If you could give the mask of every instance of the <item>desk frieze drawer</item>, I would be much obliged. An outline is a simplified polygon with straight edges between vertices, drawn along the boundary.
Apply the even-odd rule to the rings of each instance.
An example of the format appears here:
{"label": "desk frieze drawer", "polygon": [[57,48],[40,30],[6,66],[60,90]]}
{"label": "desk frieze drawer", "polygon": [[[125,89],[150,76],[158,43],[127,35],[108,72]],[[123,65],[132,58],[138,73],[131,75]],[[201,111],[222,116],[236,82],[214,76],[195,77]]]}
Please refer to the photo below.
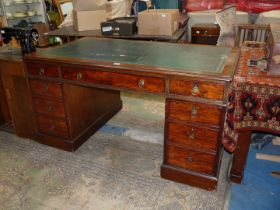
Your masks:
{"label": "desk frieze drawer", "polygon": [[66,117],[66,113],[64,103],[51,100],[42,99],[37,97],[33,97],[34,108],[36,112],[41,114],[45,114],[57,117],[62,117],[62,118]]}
{"label": "desk frieze drawer", "polygon": [[223,117],[224,113],[224,109],[225,108],[214,105],[196,102],[195,102],[176,100],[169,99],[167,102],[169,108],[167,118],[172,119],[191,122],[209,124],[217,126],[222,126]]}
{"label": "desk frieze drawer", "polygon": [[217,156],[206,153],[200,152],[194,150],[190,150],[178,147],[177,147],[167,144],[166,147],[167,152],[166,155],[166,160],[167,164],[181,168],[211,175],[215,175],[215,167],[216,157]]}
{"label": "desk frieze drawer", "polygon": [[34,95],[37,95],[51,97],[59,99],[63,99],[63,95],[62,84],[54,83],[41,80],[34,80],[30,79],[29,82],[31,90]]}
{"label": "desk frieze drawer", "polygon": [[215,129],[212,129],[205,127],[193,125],[188,125],[180,123],[170,122],[167,125],[168,140],[167,138],[168,143],[176,143],[181,145],[185,145],[189,147],[193,147],[205,149],[215,151],[217,151],[218,142],[219,138],[219,130]]}
{"label": "desk frieze drawer", "polygon": [[165,80],[161,78],[153,77],[149,77],[133,75],[114,72],[99,71],[91,70],[75,70],[75,68],[70,68],[62,67],[62,74],[64,79],[87,82],[101,85],[105,85],[123,88],[133,90],[147,92],[161,93],[165,93]]}
{"label": "desk frieze drawer", "polygon": [[172,79],[171,81],[170,79],[169,89],[171,94],[175,94],[187,96],[192,96],[216,100],[223,100],[224,96],[224,93],[225,85],[220,83],[216,83],[203,81],[183,80],[176,79]]}
{"label": "desk frieze drawer", "polygon": [[48,64],[48,65],[37,63],[29,62],[31,63],[27,63],[26,66],[28,74],[34,76],[47,77],[58,78],[60,74],[59,73],[59,67],[55,65]]}
{"label": "desk frieze drawer", "polygon": [[39,115],[37,117],[37,124],[39,132],[55,136],[66,139],[70,138],[69,137],[69,135],[68,126],[66,121],[61,119],[53,119],[55,118]]}

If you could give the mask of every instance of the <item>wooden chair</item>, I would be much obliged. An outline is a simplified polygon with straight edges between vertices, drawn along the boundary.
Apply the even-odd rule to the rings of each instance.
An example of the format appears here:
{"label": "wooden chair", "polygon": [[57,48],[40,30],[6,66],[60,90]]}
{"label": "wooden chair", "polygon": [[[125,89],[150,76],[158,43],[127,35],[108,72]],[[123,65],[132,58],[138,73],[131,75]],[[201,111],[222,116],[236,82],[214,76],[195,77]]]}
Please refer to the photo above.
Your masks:
{"label": "wooden chair", "polygon": [[267,24],[241,24],[237,26],[237,33],[235,42],[235,46],[240,47],[244,41],[249,41],[266,42],[268,41],[268,37],[270,32],[270,26]]}

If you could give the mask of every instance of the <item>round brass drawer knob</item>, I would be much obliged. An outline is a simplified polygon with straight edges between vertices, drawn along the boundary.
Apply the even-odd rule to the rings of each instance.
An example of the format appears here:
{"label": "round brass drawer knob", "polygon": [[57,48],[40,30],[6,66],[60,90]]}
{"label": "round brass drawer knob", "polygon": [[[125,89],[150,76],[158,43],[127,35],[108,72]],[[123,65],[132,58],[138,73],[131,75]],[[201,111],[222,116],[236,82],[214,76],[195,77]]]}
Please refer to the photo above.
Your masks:
{"label": "round brass drawer knob", "polygon": [[195,106],[193,106],[191,110],[191,116],[193,117],[197,117],[198,113],[198,108]]}
{"label": "round brass drawer knob", "polygon": [[192,90],[192,95],[196,95],[199,94],[200,90],[199,88],[199,84],[198,83],[194,83]]}
{"label": "round brass drawer knob", "polygon": [[77,77],[76,75],[77,80],[81,80],[82,78],[82,73],[78,72],[80,73],[77,73]]}
{"label": "round brass drawer knob", "polygon": [[145,80],[141,79],[140,79],[138,83],[139,88],[144,88],[145,86]]}
{"label": "round brass drawer knob", "polygon": [[45,69],[44,68],[40,68],[39,71],[39,75],[44,75],[45,73]]}
{"label": "round brass drawer knob", "polygon": [[193,127],[189,133],[188,132],[188,137],[190,140],[194,140],[195,139],[195,135],[194,132],[195,132]]}

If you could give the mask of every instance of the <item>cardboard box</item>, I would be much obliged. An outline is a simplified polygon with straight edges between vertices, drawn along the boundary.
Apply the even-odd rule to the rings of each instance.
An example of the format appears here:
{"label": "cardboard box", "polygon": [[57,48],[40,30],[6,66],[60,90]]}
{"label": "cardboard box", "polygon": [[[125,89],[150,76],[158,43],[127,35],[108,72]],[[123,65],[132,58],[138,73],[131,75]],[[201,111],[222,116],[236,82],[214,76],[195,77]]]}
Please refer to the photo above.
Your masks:
{"label": "cardboard box", "polygon": [[142,12],[138,13],[138,34],[143,35],[163,35],[172,36],[177,29],[178,31],[179,25],[180,14],[178,9],[155,9],[157,10],[149,9],[151,10],[146,10]]}
{"label": "cardboard box", "polygon": [[105,8],[107,1],[108,0],[72,0],[73,8],[73,10],[78,11],[86,11],[101,10],[105,9]]}
{"label": "cardboard box", "polygon": [[0,27],[4,27],[8,26],[7,20],[5,16],[0,16]]}
{"label": "cardboard box", "polygon": [[73,18],[74,28],[76,31],[95,30],[100,30],[101,21],[102,22],[106,21],[106,11],[104,10],[97,10],[95,11],[73,11]]}
{"label": "cardboard box", "polygon": [[106,6],[107,18],[108,20],[113,19],[120,17],[129,17],[131,12],[131,8],[132,2],[131,0],[113,0],[115,1],[111,1],[107,2]]}

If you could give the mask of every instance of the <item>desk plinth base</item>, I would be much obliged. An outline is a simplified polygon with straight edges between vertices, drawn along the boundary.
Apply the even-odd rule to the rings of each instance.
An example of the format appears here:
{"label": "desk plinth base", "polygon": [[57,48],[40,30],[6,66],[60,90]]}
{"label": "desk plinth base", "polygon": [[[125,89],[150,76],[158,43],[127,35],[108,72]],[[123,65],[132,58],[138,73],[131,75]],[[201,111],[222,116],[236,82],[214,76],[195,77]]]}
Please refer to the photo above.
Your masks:
{"label": "desk plinth base", "polygon": [[203,189],[211,191],[216,190],[218,181],[216,177],[209,176],[200,174],[194,173],[190,171],[171,166],[170,165],[162,164],[161,169],[161,177],[170,180],[185,184],[187,184],[195,187],[199,187]]}
{"label": "desk plinth base", "polygon": [[122,101],[120,100],[115,104],[108,110],[102,115],[98,118],[92,123],[91,123],[89,127],[79,134],[76,138],[72,139],[66,139],[64,140],[60,138],[41,133],[38,133],[37,136],[36,141],[37,141],[43,144],[61,149],[67,151],[74,151],[81,145],[92,135],[99,129],[117,113],[122,109]]}

